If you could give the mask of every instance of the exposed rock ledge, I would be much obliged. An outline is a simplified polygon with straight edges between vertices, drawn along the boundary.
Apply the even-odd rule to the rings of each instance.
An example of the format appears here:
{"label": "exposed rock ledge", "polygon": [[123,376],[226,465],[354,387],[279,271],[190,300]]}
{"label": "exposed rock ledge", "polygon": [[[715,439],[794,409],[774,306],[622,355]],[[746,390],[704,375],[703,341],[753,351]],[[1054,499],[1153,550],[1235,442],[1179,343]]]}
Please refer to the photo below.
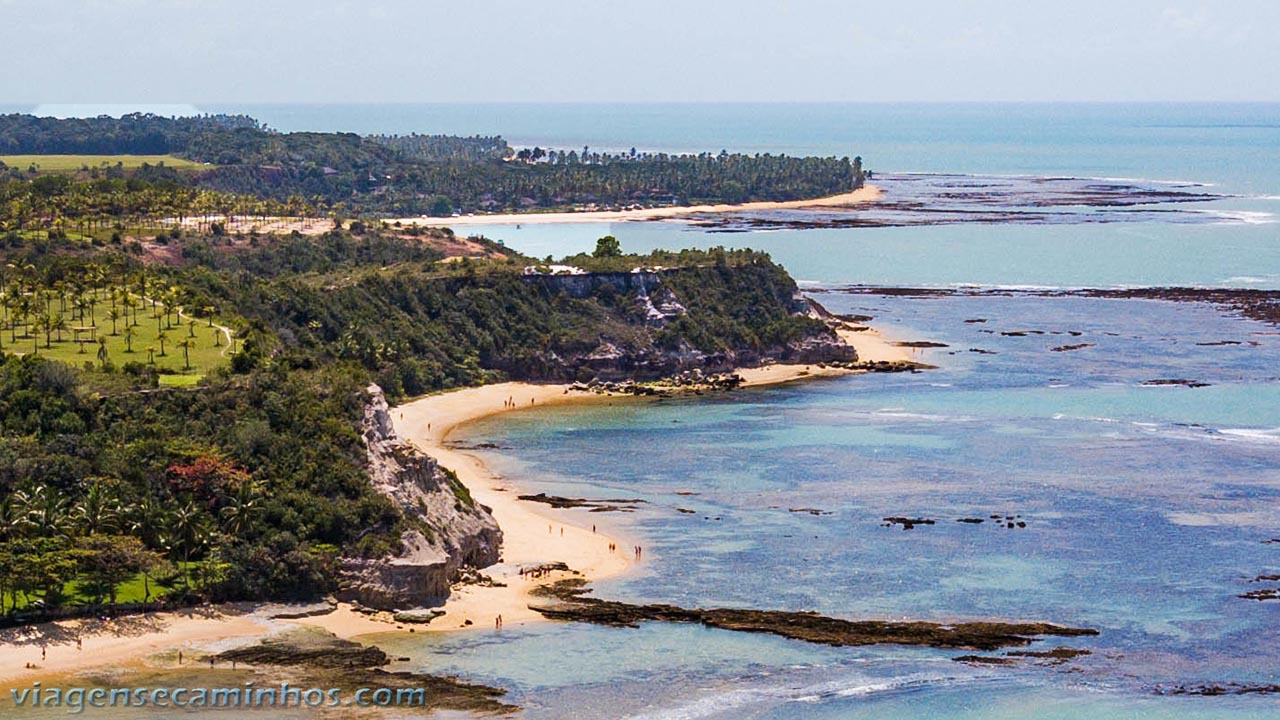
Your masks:
{"label": "exposed rock ledge", "polygon": [[593,623],[621,627],[634,627],[643,621],[698,623],[711,628],[778,635],[786,638],[833,646],[857,646],[887,644],[969,649],[989,651],[1005,647],[1028,645],[1043,636],[1075,637],[1099,635],[1095,629],[1066,627],[1042,622],[969,622],[949,624],[918,621],[852,621],[820,615],[816,613],[723,608],[717,609],[691,609],[661,604],[639,605],[582,596],[591,591],[582,579],[574,578],[539,588],[532,594],[556,601],[545,604],[530,604],[530,608],[550,619]]}
{"label": "exposed rock ledge", "polygon": [[370,478],[377,490],[392,500],[403,513],[410,529],[402,535],[403,549],[397,557],[370,560],[354,558],[344,559],[338,598],[385,610],[436,605],[449,596],[450,585],[458,579],[464,567],[484,567],[498,562],[502,533],[488,508],[474,501],[467,490],[451,471],[440,467],[437,462],[397,436],[390,418],[388,405],[380,387],[371,384],[361,430],[368,452]]}

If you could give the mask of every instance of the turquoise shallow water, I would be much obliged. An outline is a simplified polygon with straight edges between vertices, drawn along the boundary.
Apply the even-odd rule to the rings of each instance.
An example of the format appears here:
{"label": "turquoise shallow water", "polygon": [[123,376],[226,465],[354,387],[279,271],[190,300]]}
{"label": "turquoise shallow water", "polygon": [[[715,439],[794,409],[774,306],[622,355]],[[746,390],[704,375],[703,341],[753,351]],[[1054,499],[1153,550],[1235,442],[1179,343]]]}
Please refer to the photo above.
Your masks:
{"label": "turquoise shallow water", "polygon": [[1117,225],[965,225],[923,228],[779,231],[738,234],[709,233],[672,223],[559,226],[496,226],[471,229],[540,257],[590,250],[599,236],[614,233],[628,250],[721,245],[767,249],[800,280],[885,285],[1045,285],[1049,286],[1196,285],[1280,288],[1280,224],[1280,112],[1278,104],[824,104],[628,105],[444,104],[438,105],[268,105],[208,106],[200,110],[250,113],[281,129],[399,132],[500,133],[517,145],[571,148],[719,151],[862,156],[874,171],[1009,176],[1117,178],[1199,182],[1226,198],[1192,210],[1214,213],[1215,225],[1151,222]]}
{"label": "turquoise shallow water", "polygon": [[[943,369],[917,375],[855,377],[695,400],[538,411],[471,426],[467,439],[497,442],[494,467],[540,491],[586,497],[643,497],[650,503],[633,515],[609,518],[645,540],[647,573],[599,586],[601,596],[689,605],[805,609],[852,617],[1045,619],[1100,628],[1100,638],[1039,644],[1087,647],[1094,653],[1067,666],[976,669],[950,661],[954,652],[909,649],[832,649],[690,628],[646,626],[641,634],[571,626],[540,628],[513,644],[466,639],[416,649],[425,662],[515,685],[525,701],[555,717],[572,705],[585,717],[610,717],[613,710],[664,717],[964,717],[1022,707],[1032,717],[1141,717],[1262,715],[1278,709],[1269,698],[1158,699],[1158,689],[1200,682],[1275,682],[1280,659],[1270,640],[1275,608],[1235,596],[1268,585],[1248,581],[1280,566],[1271,538],[1280,522],[1280,398],[1275,379],[1280,340],[1269,327],[1194,304],[1073,298],[1011,297],[909,298],[824,292],[821,299],[835,311],[873,313],[890,331],[949,344],[923,356]],[[933,518],[938,524],[906,531],[881,525],[890,514]],[[530,672],[527,654],[553,653],[555,680]],[[1202,388],[1142,386],[1158,378],[1188,378],[1211,384]],[[1051,352],[1064,338],[1095,345],[1073,352]],[[991,522],[992,513],[1028,523],[1012,530]],[[1202,346],[1225,339],[1253,340],[1257,346]],[[1044,336],[1000,336],[1010,329],[1043,329]],[[981,525],[957,523],[965,517],[988,519]]]}
{"label": "turquoise shallow water", "polygon": [[[1263,544],[1280,529],[1280,337],[1273,328],[1204,305],[1023,295],[925,298],[839,291],[845,285],[1094,287],[1172,285],[1280,288],[1275,168],[1259,159],[1280,148],[1276,107],[1072,107],[831,108],[785,122],[772,110],[694,132],[732,135],[731,149],[829,150],[856,136],[870,138],[872,166],[900,170],[1195,180],[1229,196],[1201,206],[1217,214],[1211,222],[1023,224],[717,233],[673,223],[500,227],[482,230],[536,256],[588,250],[600,234],[614,233],[629,250],[722,244],[766,248],[832,310],[870,315],[893,336],[948,343],[922,356],[942,369],[917,375],[846,378],[689,401],[541,411],[472,426],[468,438],[497,442],[491,464],[536,490],[575,496],[647,498],[640,512],[605,519],[644,539],[646,571],[597,587],[602,597],[687,604],[818,610],[848,617],[1001,618],[1044,619],[1099,628],[1099,638],[1037,644],[1086,647],[1093,653],[1064,666],[974,667],[952,661],[955,652],[893,648],[832,649],[703,629],[650,625],[634,631],[560,625],[492,636],[395,642],[425,667],[448,669],[508,686],[532,717],[778,718],[989,717],[1084,718],[1271,717],[1280,710],[1271,696],[1178,698],[1159,694],[1172,687],[1203,682],[1275,683],[1280,679],[1280,655],[1271,642],[1276,606],[1237,598],[1280,567],[1275,545]],[[653,145],[692,121],[659,113],[649,126]],[[881,525],[889,515],[932,517],[938,524],[908,531]],[[1143,386],[1170,377],[1209,383],[1201,388]],[[996,526],[992,513],[1026,522],[1026,528]],[[1063,353],[1050,348],[1080,342],[1093,346]],[[1040,330],[1044,335],[1004,336],[1014,330]]]}
{"label": "turquoise shallow water", "polygon": [[[1174,698],[1158,692],[1196,682],[1280,683],[1280,652],[1273,643],[1278,604],[1242,600],[1238,593],[1274,585],[1249,579],[1280,571],[1280,519],[1280,336],[1275,329],[1196,304],[1015,296],[920,298],[839,292],[848,285],[1100,287],[1162,285],[1280,288],[1280,105],[443,106],[202,106],[202,111],[247,111],[280,128],[368,132],[498,132],[527,145],[863,155],[873,170],[1196,181],[1227,197],[1190,208],[1215,213],[1208,222],[1021,224],[717,233],[673,223],[487,227],[479,230],[537,256],[590,250],[599,235],[614,233],[629,251],[723,244],[767,249],[834,311],[869,314],[893,336],[948,343],[923,355],[942,369],[917,375],[855,377],[685,401],[537,411],[472,426],[467,438],[499,443],[489,462],[534,491],[589,497],[642,497],[650,501],[633,515],[569,515],[616,525],[646,545],[644,571],[597,587],[600,596],[687,604],[816,610],[849,617],[1044,619],[1099,628],[1100,637],[1037,644],[1082,646],[1093,653],[1065,666],[974,667],[951,661],[956,652],[903,648],[824,648],[775,638],[660,624],[625,630],[562,624],[444,637],[388,636],[379,642],[420,667],[503,685],[533,718],[1257,718],[1277,716],[1280,702],[1270,696]],[[925,516],[938,522],[909,531],[881,525],[889,515]],[[1204,388],[1142,386],[1162,377],[1209,382]],[[1014,516],[1028,527],[996,527],[991,515]],[[1094,347],[1056,354],[1049,348],[1084,341]],[[1047,334],[1011,338],[999,332],[1035,329]]]}

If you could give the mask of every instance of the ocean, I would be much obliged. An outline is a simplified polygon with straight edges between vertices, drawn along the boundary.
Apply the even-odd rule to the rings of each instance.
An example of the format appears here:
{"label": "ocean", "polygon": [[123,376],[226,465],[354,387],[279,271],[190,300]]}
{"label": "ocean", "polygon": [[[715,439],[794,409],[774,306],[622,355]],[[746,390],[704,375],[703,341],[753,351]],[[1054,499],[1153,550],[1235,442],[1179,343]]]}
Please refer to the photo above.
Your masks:
{"label": "ocean", "polygon": [[[1074,647],[1091,653],[1058,665],[1047,658],[981,666],[957,661],[958,651],[891,647],[831,648],[771,637],[652,622],[634,629],[559,623],[448,636],[388,635],[377,644],[427,670],[508,687],[529,718],[1199,718],[1276,717],[1280,701],[1270,694],[1237,694],[1231,690],[1280,683],[1280,652],[1273,640],[1280,604],[1238,597],[1280,585],[1260,578],[1280,572],[1280,466],[1280,330],[1211,304],[1045,293],[1064,289],[1169,286],[1280,289],[1280,105],[927,105],[597,105],[199,106],[202,112],[246,112],[281,130],[501,134],[519,146],[862,156],[892,199],[921,199],[920,185],[945,176],[975,185],[1018,185],[990,202],[1002,217],[930,224],[911,214],[897,226],[801,228],[788,216],[736,228],[665,222],[468,228],[535,256],[587,251],[602,234],[616,235],[627,251],[721,245],[768,250],[830,311],[869,315],[891,337],[944,343],[919,355],[940,369],[917,374],[856,376],[686,400],[544,409],[471,425],[460,440],[493,442],[485,461],[532,491],[582,497],[639,497],[647,501],[636,513],[577,515],[640,539],[645,547],[644,571],[595,586],[597,596],[630,601],[815,611],[852,618],[1042,620],[1099,629],[1099,637],[1039,640],[1031,650]],[[1058,203],[1051,216],[1034,209],[1048,178],[1099,186],[1190,189],[1207,197],[1175,204]],[[934,519],[909,531],[882,522],[893,515]],[[1229,692],[1207,697],[1176,694],[1207,685]],[[900,293],[901,286],[945,291]]]}
{"label": "ocean", "polygon": [[[492,634],[385,640],[389,653],[411,655],[422,667],[500,684],[535,718],[960,718],[1002,716],[1049,718],[1272,717],[1280,705],[1271,695],[1176,696],[1178,687],[1267,685],[1280,681],[1280,653],[1272,642],[1277,605],[1237,596],[1276,584],[1253,580],[1280,570],[1280,505],[1280,336],[1275,328],[1208,304],[1037,293],[1025,290],[1167,286],[1280,288],[1280,106],[913,105],[905,106],[588,106],[425,108],[439,131],[500,132],[519,144],[859,155],[883,177],[890,198],[908,196],[919,173],[1001,178],[1076,178],[1195,188],[1216,198],[1172,207],[1090,208],[1083,218],[906,226],[722,231],[670,222],[480,228],[475,230],[537,256],[587,250],[601,234],[614,234],[628,250],[719,245],[767,249],[831,311],[870,315],[889,336],[946,343],[920,356],[940,369],[920,374],[851,377],[688,400],[517,413],[467,428],[466,440],[497,443],[486,460],[533,490],[576,497],[640,497],[649,501],[636,513],[601,518],[646,545],[645,572],[596,586],[596,595],[630,601],[817,611],[855,618],[1044,620],[1099,629],[1099,637],[1039,641],[1032,650],[1077,647],[1092,653],[1059,665],[1046,660],[979,666],[954,661],[962,652],[894,647],[834,648],[702,628],[654,624],[631,630],[556,624]],[[342,108],[332,122],[369,131],[373,116]],[[911,530],[883,526],[890,515],[935,519]],[[303,110],[273,116],[259,109],[269,123],[312,122]],[[885,289],[904,286],[964,292],[897,294]],[[1026,528],[995,522],[990,516],[1016,517]],[[1204,386],[1151,385],[1172,378]]]}

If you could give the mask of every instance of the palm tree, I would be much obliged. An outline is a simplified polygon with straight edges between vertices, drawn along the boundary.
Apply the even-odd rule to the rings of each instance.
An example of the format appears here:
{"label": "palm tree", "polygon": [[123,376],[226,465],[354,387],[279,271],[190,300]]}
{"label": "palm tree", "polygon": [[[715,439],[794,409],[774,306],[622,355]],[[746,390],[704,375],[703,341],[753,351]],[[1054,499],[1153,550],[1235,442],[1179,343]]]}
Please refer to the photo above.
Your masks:
{"label": "palm tree", "polygon": [[97,353],[97,359],[104,368],[108,360],[107,341],[105,337],[100,337],[98,340],[99,347]]}
{"label": "palm tree", "polygon": [[198,509],[193,502],[189,501],[174,511],[170,517],[170,533],[175,546],[181,550],[183,559],[183,570],[187,587],[190,587],[190,559],[192,552],[201,548],[209,541],[211,534],[204,515]]}
{"label": "palm tree", "polygon": [[113,307],[107,313],[108,318],[112,323],[112,330],[111,335],[114,336],[118,334],[117,329],[117,323],[121,316],[120,312],[117,308]]}
{"label": "palm tree", "polygon": [[13,496],[9,496],[0,501],[0,540],[10,541],[22,531],[23,522],[19,512],[15,507]]}
{"label": "palm tree", "polygon": [[155,365],[155,356],[156,348],[153,346],[147,346],[148,360],[148,365]]}
{"label": "palm tree", "polygon": [[121,508],[119,500],[113,491],[99,479],[92,479],[91,484],[82,500],[72,510],[71,514],[82,535],[91,535],[97,533],[113,533],[121,527]]}
{"label": "palm tree", "polygon": [[54,320],[46,310],[42,312],[39,318],[39,325],[45,336],[46,341],[45,348],[50,350],[54,324]]}
{"label": "palm tree", "polygon": [[132,346],[132,339],[137,336],[137,331],[131,326],[125,328],[124,335],[126,346],[126,353],[133,353]]}
{"label": "palm tree", "polygon": [[[121,302],[121,304],[124,310],[123,317],[127,325],[131,324],[135,325],[138,324],[137,317],[137,302],[130,296],[125,296]],[[130,310],[133,310],[133,316],[132,320],[129,318]]]}
{"label": "palm tree", "polygon": [[196,345],[190,338],[185,338],[177,343],[178,347],[182,348],[184,357],[185,369],[190,370],[191,366],[189,358],[189,350]]}
{"label": "palm tree", "polygon": [[168,356],[165,349],[165,344],[168,339],[167,332],[162,331],[157,334],[157,339],[160,345],[160,350],[159,355],[162,357]]}
{"label": "palm tree", "polygon": [[68,324],[66,319],[62,312],[59,312],[54,315],[52,322],[52,327],[57,336],[57,342],[62,343],[62,333],[68,329]]}
{"label": "palm tree", "polygon": [[222,517],[223,529],[228,535],[239,536],[251,528],[254,522],[265,510],[261,503],[261,497],[258,486],[253,483],[245,483],[237,490],[236,494],[227,498],[226,505],[219,511]]}
{"label": "palm tree", "polygon": [[149,494],[144,496],[137,504],[133,505],[128,514],[128,528],[130,533],[138,536],[146,544],[151,547],[162,547],[165,530],[171,523],[169,510],[153,496]]}
{"label": "palm tree", "polygon": [[69,517],[67,500],[56,490],[42,483],[29,490],[19,490],[13,497],[13,510],[19,516],[24,527],[35,535],[42,537],[52,537],[65,534]]}
{"label": "palm tree", "polygon": [[188,337],[193,338],[195,337],[195,328],[197,324],[197,320],[192,319],[188,321],[189,334]]}

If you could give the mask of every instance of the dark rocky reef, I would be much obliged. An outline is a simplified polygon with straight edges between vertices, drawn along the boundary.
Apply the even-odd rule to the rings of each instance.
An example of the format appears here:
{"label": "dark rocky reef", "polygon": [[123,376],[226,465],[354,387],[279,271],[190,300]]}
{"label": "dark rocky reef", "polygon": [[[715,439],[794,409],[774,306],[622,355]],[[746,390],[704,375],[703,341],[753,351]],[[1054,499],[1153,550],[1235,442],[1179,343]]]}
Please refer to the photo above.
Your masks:
{"label": "dark rocky reef", "polygon": [[[1138,299],[1211,304],[1244,317],[1280,326],[1280,290],[1179,287],[1160,287],[1112,289],[1035,290],[1007,289],[954,289],[853,286],[839,289],[842,293],[869,295],[918,297],[989,296],[1084,297],[1112,299]],[[1211,346],[1243,344],[1238,341],[1223,340],[1196,344]],[[1079,336],[1079,332],[1070,332],[1071,336]],[[1016,331],[1005,335],[1019,336]]]}
{"label": "dark rocky reef", "polygon": [[385,666],[391,658],[379,648],[341,639],[327,632],[309,628],[300,628],[267,638],[257,644],[222,652],[215,656],[217,660],[223,662],[236,662],[254,665],[287,666],[305,666],[311,668],[368,668]]}
{"label": "dark rocky reef", "polygon": [[919,525],[934,525],[937,521],[927,518],[887,517],[883,519],[883,526],[888,527],[894,525],[901,525],[903,530],[910,530]]}
{"label": "dark rocky reef", "polygon": [[1021,650],[1008,651],[999,656],[964,655],[952,658],[953,661],[979,665],[1015,665],[1020,660],[1039,660],[1038,665],[1063,665],[1078,657],[1092,655],[1091,651],[1085,649],[1065,647],[1060,646],[1051,650],[1043,651]]}
{"label": "dark rocky reef", "polygon": [[1261,694],[1273,694],[1280,693],[1280,685],[1272,684],[1253,684],[1229,682],[1230,683],[1208,683],[1155,688],[1155,693],[1161,695],[1188,696],[1215,696]]}
{"label": "dark rocky reef", "polygon": [[297,628],[266,639],[257,644],[222,652],[212,658],[218,662],[282,668],[301,685],[341,687],[348,690],[361,687],[387,688],[393,691],[406,691],[400,696],[411,700],[404,705],[418,715],[438,711],[466,712],[487,715],[508,714],[520,708],[500,701],[506,690],[467,682],[454,677],[427,675],[405,672],[391,672],[381,669],[392,660],[382,649],[341,639],[330,633],[312,628]]}
{"label": "dark rocky reef", "polygon": [[908,348],[945,348],[950,346],[948,344],[930,341],[899,341],[894,343],[894,346]]}
{"label": "dark rocky reef", "polygon": [[937,366],[919,362],[899,360],[878,360],[874,361],[841,362],[837,361],[818,365],[822,367],[833,367],[856,371],[872,373],[893,373],[908,372],[915,373],[924,370],[936,369]]}
{"label": "dark rocky reef", "polygon": [[636,505],[646,503],[644,499],[634,498],[622,498],[598,500],[590,500],[582,498],[572,498],[557,496],[551,496],[544,493],[540,493],[532,495],[519,495],[518,499],[524,501],[543,503],[558,509],[581,508],[587,508],[594,512],[627,511],[633,511],[637,509]]}
{"label": "dark rocky reef", "polygon": [[393,610],[435,604],[448,596],[451,584],[459,579],[463,569],[485,567],[498,561],[502,534],[488,509],[475,502],[455,475],[396,435],[382,390],[371,385],[362,430],[368,453],[370,477],[376,489],[394,501],[412,527],[401,536],[403,549],[397,557],[372,559],[348,558],[343,561],[338,598],[382,610]]}
{"label": "dark rocky reef", "polygon": [[971,622],[951,624],[928,622],[854,621],[824,616],[816,613],[741,609],[689,609],[663,604],[640,605],[583,597],[589,590],[581,579],[571,579],[541,588],[534,594],[558,601],[529,607],[551,619],[635,628],[642,621],[698,623],[708,627],[745,632],[764,633],[830,646],[856,646],[891,644],[990,651],[1006,647],[1025,646],[1042,636],[1076,637],[1098,635],[1097,630],[1040,623]]}
{"label": "dark rocky reef", "polygon": [[1028,658],[1048,660],[1053,664],[1063,664],[1078,657],[1092,655],[1091,651],[1079,648],[1057,647],[1052,650],[1044,651],[1019,650],[1006,652],[1005,655],[1011,657]]}
{"label": "dark rocky reef", "polygon": [[1146,381],[1141,384],[1144,386],[1152,387],[1163,386],[1179,386],[1191,388],[1198,388],[1211,386],[1209,383],[1187,379],[1177,378],[1175,379],[1155,379]]}

